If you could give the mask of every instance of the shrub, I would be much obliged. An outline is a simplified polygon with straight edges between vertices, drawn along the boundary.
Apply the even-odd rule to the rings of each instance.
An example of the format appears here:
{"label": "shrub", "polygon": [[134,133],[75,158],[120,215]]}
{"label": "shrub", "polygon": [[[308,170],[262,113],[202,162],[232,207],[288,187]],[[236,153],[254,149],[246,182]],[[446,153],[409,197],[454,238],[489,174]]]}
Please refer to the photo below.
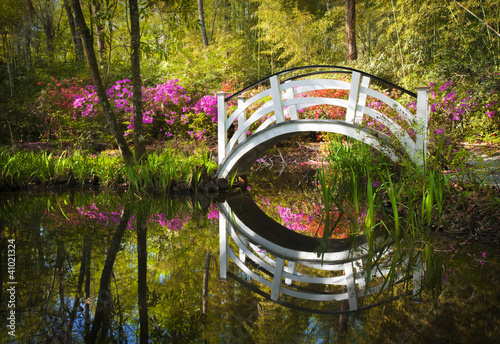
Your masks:
{"label": "shrub", "polygon": [[[155,86],[143,88],[143,103],[144,109],[143,118],[145,135],[150,141],[174,136],[188,138],[203,139],[215,133],[215,124],[217,120],[217,101],[215,96],[205,95],[195,102],[183,87],[178,84],[178,80],[169,80]],[[102,110],[99,104],[99,100],[93,86],[81,86],[82,80],[73,79],[58,81],[54,79],[54,83],[48,84],[38,99],[35,110],[38,116],[44,119],[44,126],[43,131],[45,140],[76,141],[83,137],[90,137],[95,140],[105,138],[103,130],[106,126]],[[118,120],[124,126],[125,136],[133,132],[133,123],[132,86],[127,78],[115,82],[107,91],[107,95],[112,105]]]}

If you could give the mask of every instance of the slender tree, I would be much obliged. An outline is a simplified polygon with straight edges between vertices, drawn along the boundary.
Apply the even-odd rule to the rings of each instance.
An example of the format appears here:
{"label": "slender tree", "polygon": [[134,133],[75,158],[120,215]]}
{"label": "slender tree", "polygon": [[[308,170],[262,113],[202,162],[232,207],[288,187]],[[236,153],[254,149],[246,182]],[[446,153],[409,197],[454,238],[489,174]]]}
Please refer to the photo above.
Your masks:
{"label": "slender tree", "polygon": [[197,0],[198,7],[199,23],[201,32],[201,36],[204,49],[208,46],[208,38],[207,36],[205,23],[204,16],[204,11],[203,0]]}
{"label": "slender tree", "polygon": [[140,29],[138,4],[137,0],[129,0],[131,29],[130,33],[131,37],[131,70],[133,90],[134,125],[134,145],[137,162],[145,155],[145,140],[142,133],[143,121],[142,87],[142,83],[140,67],[140,40],[141,36]]}
{"label": "slender tree", "polygon": [[71,33],[75,47],[76,56],[78,61],[83,61],[85,57],[85,54],[83,48],[83,44],[81,36],[77,33],[80,32],[76,30],[76,27],[72,9],[69,0],[64,0],[64,7],[67,15]]}
{"label": "slender tree", "polygon": [[138,297],[139,315],[140,333],[139,335],[140,343],[148,343],[149,338],[148,325],[147,289],[147,222],[148,214],[147,210],[139,207],[137,211],[136,225],[137,241],[138,277]]}
{"label": "slender tree", "polygon": [[26,69],[28,72],[31,68],[32,57],[31,52],[31,41],[32,35],[33,19],[35,11],[33,6],[30,0],[24,0],[24,4],[25,14],[26,15],[23,28],[23,43]]}
{"label": "slender tree", "polygon": [[39,3],[40,12],[38,12],[38,16],[43,28],[46,38],[47,50],[49,61],[52,61],[54,57],[56,46],[56,35],[59,25],[59,20],[55,16],[55,4],[51,1],[46,0]]}
{"label": "slender tree", "polygon": [[95,343],[97,339],[97,336],[102,326],[101,337],[104,333],[108,322],[106,318],[111,308],[112,300],[112,295],[110,294],[109,287],[115,259],[120,247],[123,235],[127,227],[128,222],[131,216],[131,212],[130,207],[126,205],[122,213],[120,220],[110,244],[102,272],[100,280],[99,294],[97,302],[97,306],[95,315],[91,330],[85,340],[86,343]]}
{"label": "slender tree", "polygon": [[355,0],[345,0],[345,29],[346,35],[347,57],[347,61],[352,61],[357,59],[356,35],[355,24]]}
{"label": "slender tree", "polygon": [[104,114],[108,124],[127,167],[134,165],[134,157],[123,135],[123,132],[119,125],[111,105],[107,96],[106,91],[101,78],[99,68],[94,49],[92,36],[88,27],[85,21],[79,0],[72,0],[75,18],[75,22],[78,28],[80,35],[82,35],[86,54],[94,86],[100,102],[102,105]]}
{"label": "slender tree", "polygon": [[105,53],[106,47],[105,41],[104,26],[102,18],[101,4],[101,0],[92,0],[91,4],[92,6],[92,13],[94,20],[94,27],[96,39],[98,56],[98,60],[100,68],[104,68]]}

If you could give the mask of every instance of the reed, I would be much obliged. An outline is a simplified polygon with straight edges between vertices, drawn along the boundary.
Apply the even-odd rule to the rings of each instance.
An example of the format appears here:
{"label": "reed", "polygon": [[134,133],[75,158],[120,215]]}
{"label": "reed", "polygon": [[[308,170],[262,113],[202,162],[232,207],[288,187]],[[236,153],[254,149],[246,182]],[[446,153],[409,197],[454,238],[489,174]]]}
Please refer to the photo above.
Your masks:
{"label": "reed", "polygon": [[[431,245],[427,243],[430,228],[435,226],[440,227],[443,223],[443,216],[446,206],[446,200],[452,191],[449,186],[448,178],[441,172],[439,158],[430,158],[424,169],[404,160],[397,165],[383,161],[379,163],[373,163],[373,152],[354,144],[345,145],[335,141],[329,149],[329,154],[326,158],[328,164],[323,165],[318,171],[317,180],[325,207],[325,215],[323,221],[325,228],[333,226],[328,215],[334,205],[347,203],[347,208],[352,209],[352,222],[351,235],[364,234],[367,245],[366,258],[364,262],[367,283],[371,283],[372,276],[381,276],[377,280],[383,279],[382,284],[390,289],[395,288],[398,282],[404,282],[405,288],[409,288],[412,274],[415,269],[420,269],[421,262],[425,263],[427,272],[426,285],[435,292],[440,286],[439,260],[434,253]],[[384,245],[391,245],[390,263],[387,267],[381,255]],[[330,232],[325,230],[323,242],[329,239]],[[388,269],[386,275],[380,274],[384,269]],[[358,226],[360,218],[362,225]]]}

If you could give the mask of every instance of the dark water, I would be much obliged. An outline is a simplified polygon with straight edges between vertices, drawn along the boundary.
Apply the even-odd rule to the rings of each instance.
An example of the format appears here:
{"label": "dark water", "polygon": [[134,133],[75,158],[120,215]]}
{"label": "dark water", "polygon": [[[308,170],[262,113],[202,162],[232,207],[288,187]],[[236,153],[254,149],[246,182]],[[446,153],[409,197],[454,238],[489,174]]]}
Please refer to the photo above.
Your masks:
{"label": "dark water", "polygon": [[[258,284],[230,263],[229,268],[245,284],[230,278],[220,281],[218,206],[213,202],[136,195],[129,193],[118,194],[75,192],[58,194],[4,194],[0,196],[1,264],[2,287],[0,341],[7,343],[65,343],[102,342],[136,343],[142,339],[152,343],[333,343],[339,341],[357,343],[495,343],[500,329],[498,258],[488,246],[431,235],[410,248],[425,261],[427,269],[423,278],[422,292],[414,297],[403,297],[366,310],[342,314],[309,313],[271,301],[247,287]],[[314,220],[314,200],[317,196],[310,187],[294,186],[286,192],[272,192],[268,184],[263,187],[251,186],[252,197],[273,218],[282,224],[300,231]],[[342,310],[342,302],[318,303],[283,298],[279,299],[306,308]],[[360,302],[377,302],[403,291],[409,285],[394,288],[389,294]],[[435,282],[431,288],[425,284],[429,279]],[[398,250],[410,250],[399,245]]]}

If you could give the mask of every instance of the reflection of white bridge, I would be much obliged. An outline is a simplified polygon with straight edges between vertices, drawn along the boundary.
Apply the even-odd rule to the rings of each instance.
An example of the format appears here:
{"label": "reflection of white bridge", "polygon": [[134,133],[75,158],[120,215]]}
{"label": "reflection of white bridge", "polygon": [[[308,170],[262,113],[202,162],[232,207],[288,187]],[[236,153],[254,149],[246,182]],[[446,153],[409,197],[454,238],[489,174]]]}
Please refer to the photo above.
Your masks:
{"label": "reflection of white bridge", "polygon": [[[329,132],[345,135],[369,144],[394,160],[398,160],[398,153],[393,142],[386,144],[389,139],[388,132],[397,144],[416,164],[420,165],[425,155],[428,114],[428,96],[426,87],[418,88],[415,94],[368,74],[351,69],[340,67],[311,66],[287,71],[273,75],[228,98],[224,92],[218,93],[218,155],[219,163],[218,178],[224,178],[237,171],[243,173],[248,170],[263,152],[278,142],[296,134],[306,132]],[[325,105],[345,108],[345,118],[341,120],[300,119],[301,110],[318,105]],[[416,116],[411,113],[409,109],[385,94],[373,89],[370,84],[372,80],[384,83],[386,87],[399,90],[416,98]],[[251,88],[269,83],[269,87],[247,99],[238,96],[238,107],[228,116],[228,101]],[[347,99],[305,96],[308,92],[327,89],[347,90]],[[389,116],[368,105],[367,99],[376,100],[395,112],[397,116]],[[362,125],[366,115],[385,127],[385,134]],[[315,72],[301,75],[280,82],[279,77],[288,73],[292,73],[306,68],[320,70]],[[337,75],[341,73],[350,75],[350,82],[328,78],[318,79],[311,79],[311,75]],[[228,130],[234,126],[237,121],[237,129],[228,141]],[[254,132],[247,136],[247,132],[254,128]]]}
{"label": "reflection of white bridge", "polygon": [[[294,304],[283,300],[286,296],[313,301],[323,301],[327,302],[348,300],[349,307],[345,310],[338,310],[331,303],[326,313],[336,313],[354,311],[371,307],[375,304],[359,304],[364,297],[375,294],[393,286],[390,281],[396,282],[405,281],[405,288],[400,288],[400,294],[391,294],[397,297],[402,295],[417,294],[421,287],[423,268],[419,257],[401,257],[390,247],[384,247],[369,254],[367,245],[361,238],[357,244],[351,240],[331,240],[322,256],[318,254],[319,239],[303,236],[282,226],[266,215],[255,203],[249,195],[245,194],[231,197],[225,202],[219,205],[220,275],[223,280],[230,276],[251,287],[260,294],[276,302],[287,305]],[[247,278],[239,278],[237,274],[230,273],[230,260],[236,265],[237,271],[242,271]],[[269,289],[269,294],[249,282],[248,278]],[[412,281],[413,291],[408,287]],[[314,307],[306,309],[314,312]],[[382,298],[378,302],[388,301]]]}

